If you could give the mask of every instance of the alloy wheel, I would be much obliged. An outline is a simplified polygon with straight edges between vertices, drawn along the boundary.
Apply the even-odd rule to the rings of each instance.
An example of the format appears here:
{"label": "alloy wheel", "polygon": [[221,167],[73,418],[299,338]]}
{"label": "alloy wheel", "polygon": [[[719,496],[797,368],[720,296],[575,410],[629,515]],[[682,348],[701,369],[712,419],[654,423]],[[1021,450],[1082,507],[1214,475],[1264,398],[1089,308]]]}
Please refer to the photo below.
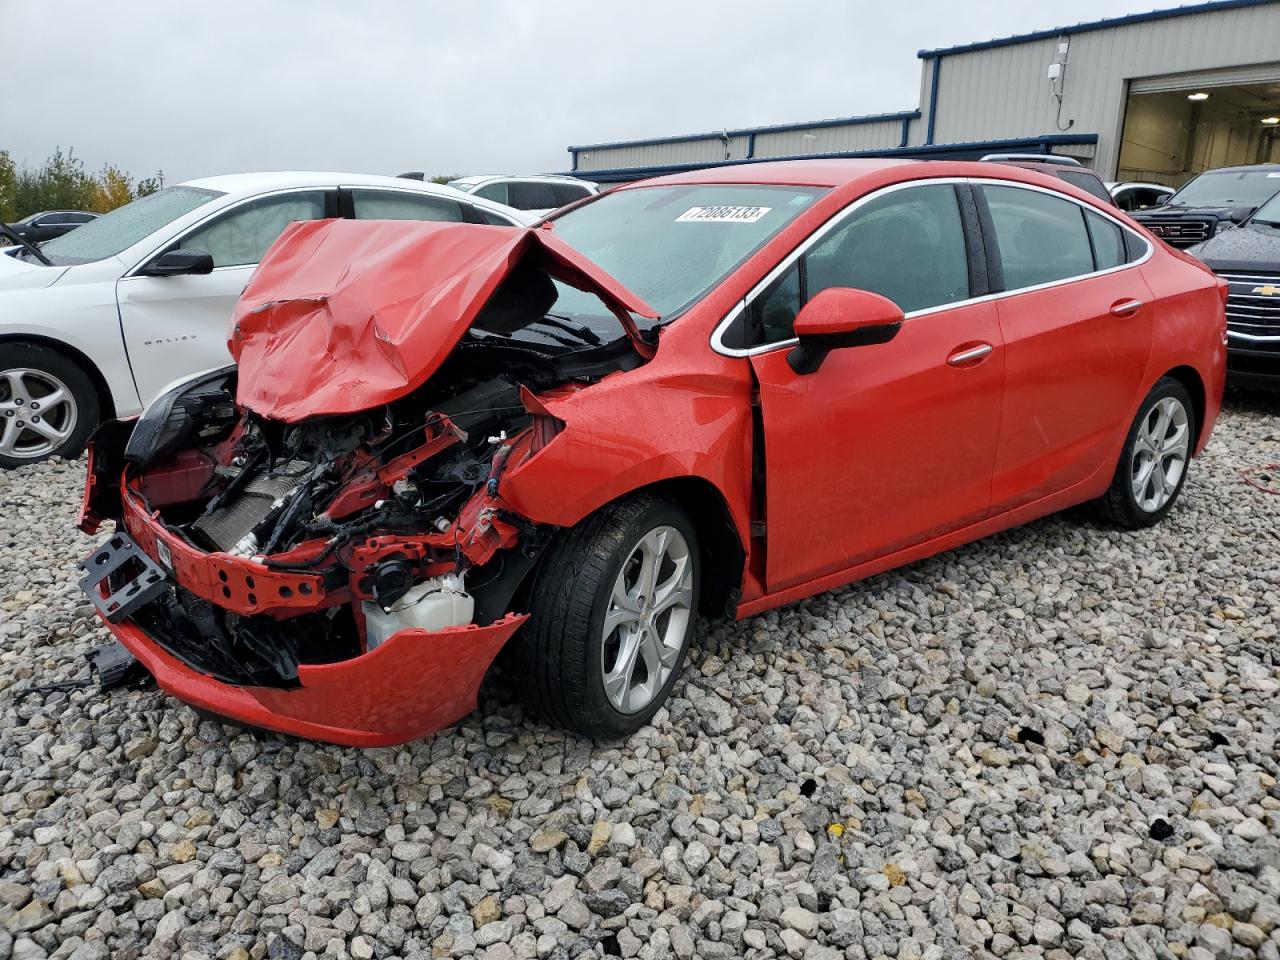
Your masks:
{"label": "alloy wheel", "polygon": [[604,619],[601,665],[606,696],[613,707],[623,714],[636,714],[650,705],[663,689],[679,663],[692,611],[694,570],[688,543],[676,527],[664,525],[651,529],[631,548],[615,580]]}
{"label": "alloy wheel", "polygon": [[1141,510],[1148,513],[1154,513],[1166,505],[1176,493],[1186,467],[1190,449],[1190,434],[1188,413],[1185,407],[1176,397],[1166,396],[1157,401],[1142,420],[1134,440],[1131,483],[1134,499]]}
{"label": "alloy wheel", "polygon": [[75,429],[78,417],[77,405],[71,392],[63,382],[45,371],[28,368],[0,369],[0,454],[19,459],[36,459],[58,451]]}

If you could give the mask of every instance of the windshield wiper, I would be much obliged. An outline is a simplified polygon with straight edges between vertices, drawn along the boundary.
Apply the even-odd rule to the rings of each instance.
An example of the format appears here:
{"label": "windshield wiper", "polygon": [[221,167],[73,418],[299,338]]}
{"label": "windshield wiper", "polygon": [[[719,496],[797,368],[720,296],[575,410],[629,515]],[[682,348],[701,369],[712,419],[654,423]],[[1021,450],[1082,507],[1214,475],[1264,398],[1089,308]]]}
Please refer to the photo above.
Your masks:
{"label": "windshield wiper", "polygon": [[54,266],[53,262],[46,257],[36,246],[15,232],[6,224],[0,222],[0,232],[30,252],[41,262],[47,266]]}
{"label": "windshield wiper", "polygon": [[590,327],[580,324],[576,324],[563,317],[552,314],[547,314],[542,319],[535,321],[529,325],[538,324],[552,327],[575,335],[584,342],[594,346],[600,345],[603,341]]}

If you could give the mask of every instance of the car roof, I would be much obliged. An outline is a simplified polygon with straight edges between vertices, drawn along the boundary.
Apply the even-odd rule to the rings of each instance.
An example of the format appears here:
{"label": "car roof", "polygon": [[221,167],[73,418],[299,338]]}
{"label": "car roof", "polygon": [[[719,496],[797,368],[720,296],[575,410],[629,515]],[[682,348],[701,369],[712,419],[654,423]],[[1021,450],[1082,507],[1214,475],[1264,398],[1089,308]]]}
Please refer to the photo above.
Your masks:
{"label": "car roof", "polygon": [[294,187],[351,185],[358,186],[381,186],[412,189],[424,192],[443,192],[449,195],[447,188],[432,183],[391,176],[343,172],[279,171],[221,175],[201,178],[185,181],[180,185],[207,189],[230,193],[249,193]]}
{"label": "car roof", "polygon": [[249,196],[270,191],[304,187],[333,187],[338,186],[381,187],[464,200],[470,205],[490,210],[523,223],[533,222],[528,213],[485,198],[469,195],[455,188],[430,182],[382,175],[334,172],[285,171],[221,175],[186,181],[178,185],[218,191],[231,196]]}
{"label": "car roof", "polygon": [[574,176],[547,174],[501,174],[499,175],[474,175],[453,179],[450,184],[460,183],[471,186],[491,181],[516,180],[579,183],[590,183]]}
{"label": "car roof", "polygon": [[982,179],[1007,179],[1059,189],[1073,187],[1060,178],[1043,171],[1048,165],[1018,165],[985,161],[921,160],[877,158],[772,161],[712,167],[655,178],[621,186],[616,189],[629,189],[641,186],[693,184],[747,184],[837,187],[855,185],[861,181],[887,182],[944,177],[968,177]]}
{"label": "car roof", "polygon": [[1200,175],[1227,172],[1268,171],[1276,171],[1280,170],[1280,163],[1262,163],[1258,164],[1242,165],[1220,167],[1202,171]]}

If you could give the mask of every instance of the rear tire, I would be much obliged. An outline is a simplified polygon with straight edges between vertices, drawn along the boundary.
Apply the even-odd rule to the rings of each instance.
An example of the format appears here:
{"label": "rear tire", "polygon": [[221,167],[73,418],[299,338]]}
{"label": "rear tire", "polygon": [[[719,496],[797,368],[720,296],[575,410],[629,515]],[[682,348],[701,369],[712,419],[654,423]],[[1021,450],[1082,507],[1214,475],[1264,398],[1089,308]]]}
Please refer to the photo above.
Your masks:
{"label": "rear tire", "polygon": [[552,723],[585,736],[602,739],[622,739],[647,724],[665,701],[681,673],[696,620],[700,583],[700,555],[695,529],[684,509],[671,502],[644,493],[604,508],[572,529],[553,546],[540,569],[530,597],[531,619],[522,633],[521,650],[524,696],[530,707]]}
{"label": "rear tire", "polygon": [[1156,524],[1172,509],[1185,483],[1195,439],[1196,423],[1194,405],[1186,388],[1176,380],[1166,377],[1158,381],[1143,402],[1126,438],[1111,486],[1096,503],[1104,518],[1125,529],[1140,529]]}

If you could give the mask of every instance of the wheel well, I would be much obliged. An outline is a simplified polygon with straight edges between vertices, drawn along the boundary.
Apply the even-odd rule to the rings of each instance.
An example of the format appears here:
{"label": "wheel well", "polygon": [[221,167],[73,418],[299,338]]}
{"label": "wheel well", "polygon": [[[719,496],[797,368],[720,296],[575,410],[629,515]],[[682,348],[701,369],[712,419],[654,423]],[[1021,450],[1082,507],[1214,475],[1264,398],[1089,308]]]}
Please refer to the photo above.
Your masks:
{"label": "wheel well", "polygon": [[100,416],[102,420],[112,419],[116,416],[113,397],[104,377],[93,362],[85,354],[62,342],[49,338],[26,334],[0,336],[0,344],[27,344],[51,350],[61,355],[81,368],[93,385],[99,401]]}
{"label": "wheel well", "polygon": [[740,594],[745,555],[728,507],[721,493],[708,481],[695,477],[682,477],[661,481],[633,492],[648,492],[668,499],[685,508],[696,529],[702,561],[701,612],[712,617],[731,615]]}
{"label": "wheel well", "polygon": [[1164,376],[1174,379],[1183,385],[1190,395],[1194,406],[1195,422],[1195,434],[1191,447],[1193,451],[1198,443],[1203,426],[1206,408],[1206,395],[1203,382],[1198,372],[1190,366],[1179,366],[1167,372]]}

